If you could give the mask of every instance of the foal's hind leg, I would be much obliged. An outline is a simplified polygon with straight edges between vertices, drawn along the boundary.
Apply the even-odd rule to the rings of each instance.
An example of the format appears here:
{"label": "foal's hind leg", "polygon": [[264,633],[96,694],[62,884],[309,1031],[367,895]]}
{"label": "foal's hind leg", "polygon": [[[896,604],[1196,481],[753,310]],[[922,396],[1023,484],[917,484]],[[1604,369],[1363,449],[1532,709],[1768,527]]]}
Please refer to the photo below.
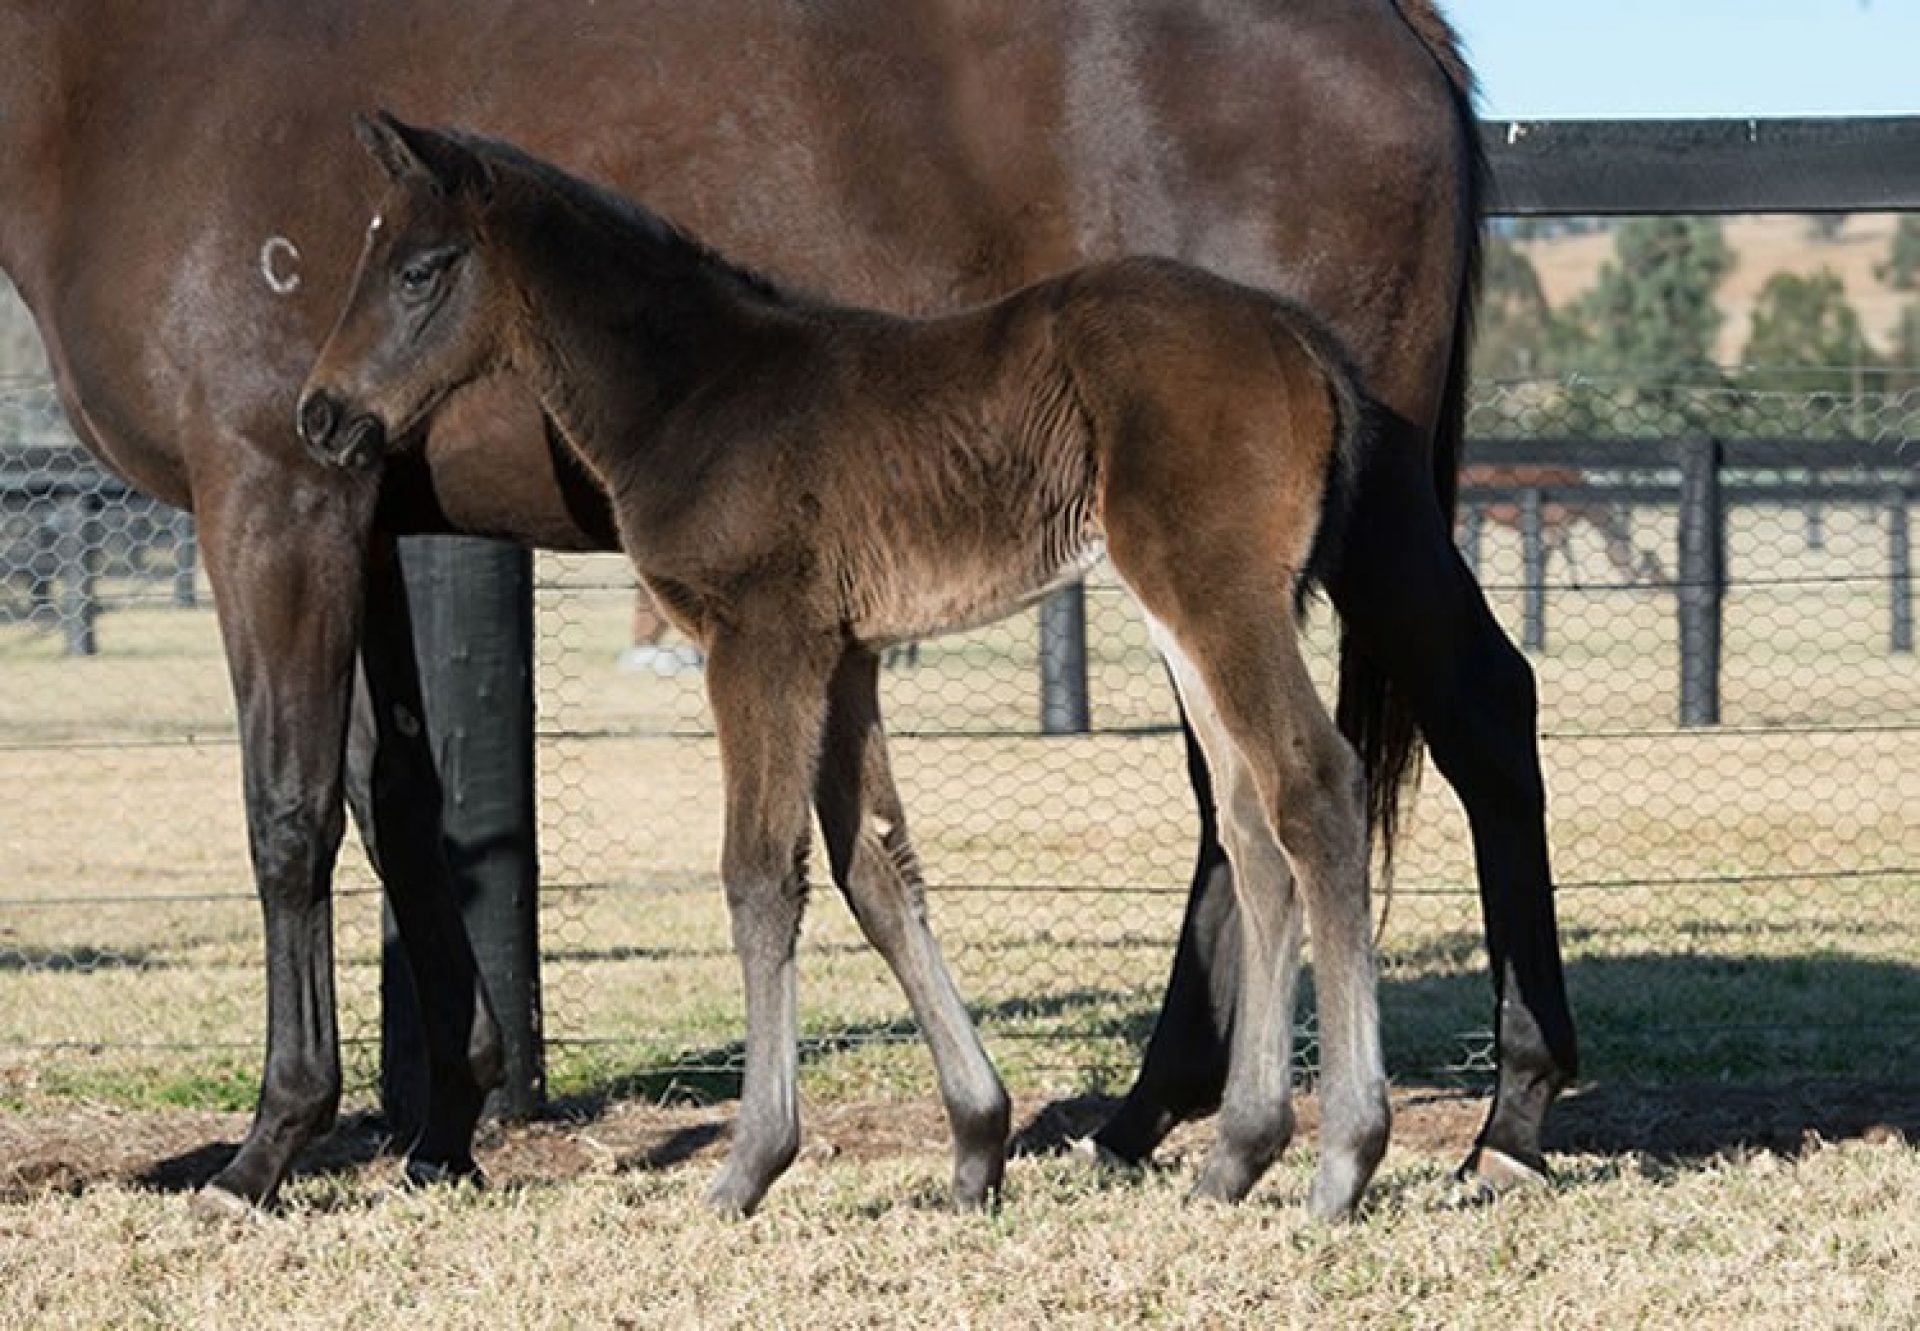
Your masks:
{"label": "foal's hind leg", "polygon": [[1243,1198],[1290,1141],[1295,1123],[1291,1102],[1292,1044],[1301,940],[1301,911],[1291,869],[1266,813],[1250,766],[1242,759],[1200,675],[1175,641],[1156,624],[1155,638],[1168,661],[1195,734],[1218,781],[1217,818],[1241,908],[1239,975],[1241,982],[1216,1139],[1195,1189],[1196,1195],[1229,1202]]}
{"label": "foal's hind leg", "polygon": [[840,646],[831,636],[773,632],[753,634],[725,631],[708,645],[707,682],[718,735],[726,792],[722,874],[745,987],[747,1034],[742,1098],[728,1160],[708,1195],[716,1210],[745,1215],[756,1207],[775,1178],[790,1164],[799,1146],[795,947],[807,889],[808,801],[826,708],[826,688]]}
{"label": "foal's hind leg", "polygon": [[1385,1151],[1389,1123],[1367,902],[1365,829],[1358,762],[1319,702],[1279,595],[1234,605],[1230,596],[1202,597],[1169,597],[1161,604],[1177,626],[1162,630],[1169,660],[1211,765],[1221,776],[1220,818],[1242,913],[1242,981],[1219,1137],[1199,1183],[1202,1194],[1232,1199],[1243,1194],[1282,1146],[1291,1123],[1286,1097],[1299,939],[1298,908],[1289,889],[1289,876],[1304,892],[1313,930],[1321,1028],[1322,1143],[1309,1209],[1320,1219],[1349,1213]]}
{"label": "foal's hind leg", "polygon": [[1010,1103],[949,974],[925,918],[923,885],[888,760],[877,692],[877,657],[857,647],[843,656],[831,685],[828,718],[815,799],[834,875],[868,940],[884,957],[900,983],[929,1045],[954,1137],[953,1196],[960,1205],[980,1205],[998,1191],[1003,1174],[1010,1119]]}

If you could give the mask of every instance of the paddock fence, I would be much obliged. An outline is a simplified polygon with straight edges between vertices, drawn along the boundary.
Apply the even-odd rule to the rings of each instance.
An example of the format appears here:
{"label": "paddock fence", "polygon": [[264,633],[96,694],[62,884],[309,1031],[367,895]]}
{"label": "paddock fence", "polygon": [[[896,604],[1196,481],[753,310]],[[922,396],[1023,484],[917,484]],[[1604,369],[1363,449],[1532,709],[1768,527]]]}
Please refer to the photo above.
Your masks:
{"label": "paddock fence", "polygon": [[[1458,535],[1494,609],[1537,671],[1560,916],[1589,1073],[1617,1080],[1872,1075],[1920,1053],[1920,669],[1913,650],[1911,509],[1920,478],[1920,394],[1872,374],[1843,396],[1755,372],[1479,385]],[[107,480],[70,450],[46,388],[14,386],[0,399],[0,1096],[53,1092],[165,1101],[246,1102],[257,1073],[264,1006],[259,925],[244,852],[234,720],[213,612],[186,519]],[[1017,1086],[1096,1091],[1123,1085],[1158,1006],[1190,872],[1195,820],[1171,692],[1128,597],[1098,569],[1074,601],[895,654],[883,683],[896,766],[928,877],[932,921],[997,1058]],[[635,644],[635,586],[620,558],[540,555],[535,566],[541,1023],[552,1092],[714,1090],[734,1071],[742,1016],[718,880],[718,776],[697,664],[675,639]],[[1391,1068],[1401,1081],[1475,1082],[1490,1070],[1489,1000],[1465,820],[1443,781],[1428,773],[1403,842],[1385,937],[1382,999]],[[800,965],[807,1077],[816,1089],[928,1085],[904,1003],[830,888],[817,884]],[[338,877],[339,984],[351,1081],[373,1086],[380,1026],[380,925],[376,883],[350,833]],[[1334,622],[1324,605],[1309,618],[1314,669],[1330,682]],[[1313,1060],[1311,1010],[1300,1057]]]}

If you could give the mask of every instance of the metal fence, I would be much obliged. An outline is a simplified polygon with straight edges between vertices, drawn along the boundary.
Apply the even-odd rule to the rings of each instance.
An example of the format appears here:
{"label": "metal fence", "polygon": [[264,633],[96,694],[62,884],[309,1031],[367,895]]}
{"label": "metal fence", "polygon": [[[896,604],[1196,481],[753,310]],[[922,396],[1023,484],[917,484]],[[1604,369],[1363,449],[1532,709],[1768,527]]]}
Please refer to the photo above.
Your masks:
{"label": "metal fence", "polygon": [[[1460,537],[1499,615],[1535,664],[1568,975],[1592,1073],[1615,1077],[1751,1077],[1876,1072],[1920,1050],[1920,673],[1912,647],[1910,511],[1920,474],[1920,402],[1880,380],[1844,397],[1736,374],[1693,378],[1488,384],[1477,393]],[[27,1089],[243,1099],[256,1073],[263,1002],[257,913],[248,884],[232,712],[209,599],[194,583],[189,528],[59,453],[44,390],[5,393],[0,515],[0,1094]],[[896,655],[884,685],[898,774],[930,881],[933,922],[998,1059],[1016,1084],[1099,1088],[1125,1078],[1158,1005],[1191,867],[1194,820],[1171,693],[1128,598],[1098,570],[1085,589],[1084,689],[1042,669],[1042,626],[1034,614]],[[544,1025],[554,1086],[664,1086],[732,1065],[742,1024],[718,881],[718,776],[697,663],[674,639],[635,644],[635,588],[619,557],[539,557],[537,603]],[[1435,777],[1422,788],[1401,856],[1386,939],[1382,997],[1391,1065],[1400,1079],[1473,1076],[1489,1066],[1488,994],[1463,816]],[[810,1077],[860,1086],[925,1075],[888,1048],[913,1036],[903,1001],[828,888],[811,906],[800,978]],[[369,1087],[378,1025],[379,927],[374,880],[350,837],[340,870],[341,990],[351,1078]],[[1331,614],[1312,615],[1315,670],[1331,679]]]}

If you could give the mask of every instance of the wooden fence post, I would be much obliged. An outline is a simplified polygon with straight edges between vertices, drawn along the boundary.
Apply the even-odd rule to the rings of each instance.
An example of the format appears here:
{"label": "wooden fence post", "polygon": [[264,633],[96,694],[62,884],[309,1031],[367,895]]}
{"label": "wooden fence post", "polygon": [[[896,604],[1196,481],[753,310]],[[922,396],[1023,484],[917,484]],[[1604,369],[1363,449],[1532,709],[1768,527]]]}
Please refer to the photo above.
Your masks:
{"label": "wooden fence post", "polygon": [[[430,742],[443,787],[443,828],[450,868],[480,971],[502,1029],[507,1080],[488,1102],[489,1114],[520,1119],[539,1113],[546,1097],[538,939],[531,555],[522,547],[471,538],[432,537],[402,541],[402,556]],[[383,956],[383,1096],[404,1096],[424,1046],[405,960],[388,918]],[[407,1121],[413,1106],[389,1105],[390,1121]]]}
{"label": "wooden fence post", "polygon": [[1719,725],[1722,622],[1725,579],[1725,516],[1721,492],[1722,447],[1718,439],[1688,439],[1677,442],[1681,486],[1679,498],[1677,600],[1680,677],[1679,724],[1686,728]]}
{"label": "wooden fence post", "polygon": [[1521,529],[1523,553],[1523,649],[1529,653],[1544,653],[1546,642],[1546,554],[1543,525],[1543,493],[1538,487],[1529,487],[1521,493]]}
{"label": "wooden fence post", "polygon": [[1912,562],[1909,517],[1909,498],[1906,487],[1894,488],[1888,499],[1890,617],[1890,651],[1897,654],[1914,653]]}
{"label": "wooden fence post", "polygon": [[174,544],[173,603],[180,608],[193,608],[197,605],[196,566],[198,561],[196,528],[193,516],[185,511],[177,511],[172,515],[171,528]]}
{"label": "wooden fence post", "polygon": [[1049,735],[1086,733],[1090,728],[1090,708],[1088,695],[1084,583],[1076,582],[1045,598],[1039,609],[1040,720],[1042,732]]}
{"label": "wooden fence post", "polygon": [[95,626],[98,610],[95,583],[99,546],[96,516],[99,501],[95,494],[75,492],[63,498],[55,520],[55,551],[61,585],[60,613],[66,656],[95,656],[97,649]]}

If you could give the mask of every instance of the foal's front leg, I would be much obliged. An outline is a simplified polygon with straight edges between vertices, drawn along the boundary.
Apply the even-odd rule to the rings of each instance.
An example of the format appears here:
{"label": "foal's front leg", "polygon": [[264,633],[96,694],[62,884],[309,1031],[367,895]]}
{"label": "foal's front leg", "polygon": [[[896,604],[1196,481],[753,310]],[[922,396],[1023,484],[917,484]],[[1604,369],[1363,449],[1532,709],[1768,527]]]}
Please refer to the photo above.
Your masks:
{"label": "foal's front leg", "polygon": [[985,1051],[928,925],[920,870],[907,833],[905,813],[890,771],[877,687],[878,657],[861,647],[846,653],[834,674],[815,800],[834,875],[867,938],[886,960],[901,985],[930,1048],[954,1137],[953,1196],[959,1206],[980,1206],[998,1194],[1004,1172],[1011,1110],[1009,1098]]}
{"label": "foal's front leg", "polygon": [[706,676],[719,742],[726,794],[722,873],[745,990],[747,1030],[743,1092],[729,1157],[708,1198],[723,1213],[750,1214],[799,1149],[795,946],[807,890],[808,806],[826,707],[826,688],[839,643],[825,634],[722,631],[710,645]]}

